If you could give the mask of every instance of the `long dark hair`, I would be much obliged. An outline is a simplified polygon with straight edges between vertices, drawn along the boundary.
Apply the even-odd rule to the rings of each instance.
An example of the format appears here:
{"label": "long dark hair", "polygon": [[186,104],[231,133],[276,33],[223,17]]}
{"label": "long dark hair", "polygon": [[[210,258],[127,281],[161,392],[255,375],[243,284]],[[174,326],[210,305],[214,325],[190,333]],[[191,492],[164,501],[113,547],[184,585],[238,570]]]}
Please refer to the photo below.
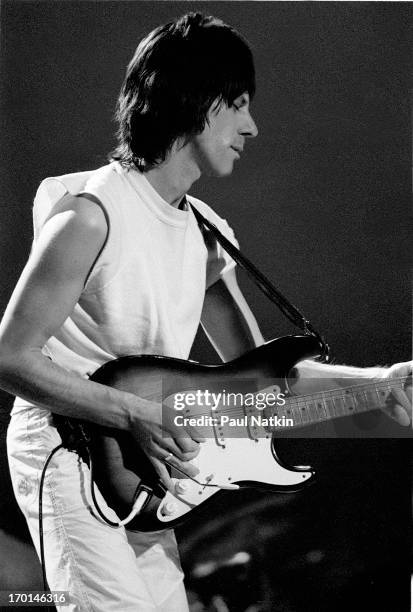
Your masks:
{"label": "long dark hair", "polygon": [[208,112],[214,102],[230,105],[242,93],[246,91],[253,97],[255,90],[255,74],[252,54],[248,45],[238,32],[218,19],[197,13],[189,13],[152,31],[139,45],[128,67],[118,100],[116,111],[118,145],[110,157],[127,166],[135,166],[143,171],[163,161],[177,138],[199,133],[204,129]]}

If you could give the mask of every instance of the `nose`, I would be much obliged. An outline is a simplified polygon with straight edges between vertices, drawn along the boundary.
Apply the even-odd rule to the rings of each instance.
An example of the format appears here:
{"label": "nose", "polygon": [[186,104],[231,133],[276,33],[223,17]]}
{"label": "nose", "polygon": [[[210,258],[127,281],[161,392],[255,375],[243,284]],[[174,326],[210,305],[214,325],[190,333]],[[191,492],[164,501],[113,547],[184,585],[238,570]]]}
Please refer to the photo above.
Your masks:
{"label": "nose", "polygon": [[254,120],[249,110],[246,109],[242,124],[240,132],[243,136],[252,138],[258,136],[258,129]]}

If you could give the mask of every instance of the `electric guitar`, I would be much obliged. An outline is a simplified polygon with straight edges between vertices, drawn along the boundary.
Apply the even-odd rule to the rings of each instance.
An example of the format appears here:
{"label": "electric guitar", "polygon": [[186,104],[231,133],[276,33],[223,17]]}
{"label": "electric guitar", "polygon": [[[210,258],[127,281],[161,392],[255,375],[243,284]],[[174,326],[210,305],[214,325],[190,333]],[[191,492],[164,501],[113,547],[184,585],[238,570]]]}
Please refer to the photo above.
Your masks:
{"label": "electric guitar", "polygon": [[[152,492],[149,500],[137,516],[128,524],[127,529],[138,531],[155,531],[176,526],[211,503],[216,496],[243,487],[253,487],[275,491],[296,491],[310,482],[315,472],[308,466],[285,466],[278,457],[274,443],[276,430],[301,427],[384,406],[394,386],[403,384],[405,379],[370,382],[304,396],[295,396],[290,393],[287,377],[296,362],[319,355],[321,346],[314,336],[286,336],[271,341],[223,365],[204,365],[191,361],[148,355],[122,357],[104,364],[91,376],[91,380],[158,402],[173,402],[168,414],[176,415],[181,423],[186,419],[195,419],[196,429],[206,438],[194,463],[199,469],[199,474],[193,478],[171,467],[171,476],[175,484],[174,493],[163,489],[152,465],[129,432],[95,426],[91,430],[91,455],[94,467],[94,479],[107,502],[121,518],[129,513],[142,484],[150,488]],[[207,390],[213,398],[211,389],[241,390],[244,397],[249,388],[256,398],[264,386],[267,398],[271,392],[271,405],[262,410],[246,404],[208,405],[193,402],[197,390],[205,400]],[[189,399],[184,409],[174,409],[173,401],[176,397]],[[277,385],[268,385],[269,381],[277,381]]]}

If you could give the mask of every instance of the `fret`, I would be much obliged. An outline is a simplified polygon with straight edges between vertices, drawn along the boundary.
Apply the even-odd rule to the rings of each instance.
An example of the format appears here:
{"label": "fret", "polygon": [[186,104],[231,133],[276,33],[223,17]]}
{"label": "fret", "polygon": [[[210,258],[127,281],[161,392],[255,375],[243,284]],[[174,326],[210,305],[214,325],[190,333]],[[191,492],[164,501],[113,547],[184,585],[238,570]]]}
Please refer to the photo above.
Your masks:
{"label": "fret", "polygon": [[284,406],[277,406],[275,409],[273,414],[278,418],[284,418],[282,417],[289,418],[287,414],[286,408],[285,404]]}
{"label": "fret", "polygon": [[284,406],[276,406],[275,408],[275,412],[276,416],[280,417],[280,418],[284,417],[287,419],[291,419],[292,417],[287,414],[288,404],[289,403],[285,403]]}
{"label": "fret", "polygon": [[322,421],[326,420],[327,415],[326,406],[326,400],[324,394],[325,393],[320,393],[320,398],[316,401],[318,418],[318,422],[322,422]]}
{"label": "fret", "polygon": [[302,420],[303,423],[307,425],[311,422],[310,416],[308,408],[308,402],[307,397],[303,398],[300,404],[300,412]]}
{"label": "fret", "polygon": [[307,411],[307,415],[309,420],[309,424],[317,421],[317,415],[316,411],[315,402],[311,401],[307,401],[306,404]]}
{"label": "fret", "polygon": [[294,404],[295,404],[292,408],[294,424],[295,422],[297,425],[297,426],[302,424],[300,409],[297,401],[295,400]]}
{"label": "fret", "polygon": [[299,404],[301,419],[303,424],[308,424],[309,420],[307,407],[305,398],[304,400],[303,398]]}
{"label": "fret", "polygon": [[321,395],[317,400],[316,402],[317,412],[317,418],[318,422],[322,422],[325,418],[324,398],[322,394]]}
{"label": "fret", "polygon": [[294,423],[294,425],[297,425],[296,419],[296,415],[294,411],[295,402],[295,398],[291,396],[288,396],[286,400],[287,417],[293,419]]}
{"label": "fret", "polygon": [[319,402],[318,401],[319,411],[319,422],[325,421],[328,417],[327,406],[327,400],[325,396],[325,393],[321,393],[321,398]]}
{"label": "fret", "polygon": [[341,408],[342,412],[341,416],[347,416],[352,413],[352,412],[354,408],[354,399],[353,399],[350,391],[346,390],[345,390],[341,397]]}
{"label": "fret", "polygon": [[286,403],[284,406],[280,407],[272,407],[271,410],[271,414],[278,417],[280,408],[281,408],[282,412],[286,419],[293,419],[294,425],[296,425],[294,417],[293,408],[293,401],[291,397],[287,397],[286,399]]}
{"label": "fret", "polygon": [[354,412],[361,413],[366,412],[369,408],[369,403],[367,399],[365,390],[363,389],[359,389],[361,390],[356,390],[352,393],[354,400]]}
{"label": "fret", "polygon": [[352,414],[355,412],[356,408],[356,401],[354,395],[351,390],[345,390],[345,392],[342,397],[343,416],[347,416]]}
{"label": "fret", "polygon": [[317,396],[314,400],[313,404],[314,408],[314,422],[318,423],[321,419],[320,418],[320,406],[322,406],[322,402],[320,397]]}
{"label": "fret", "polygon": [[345,391],[343,395],[341,397],[341,406],[342,412],[341,416],[347,416],[351,413],[353,408],[354,402],[349,391]]}
{"label": "fret", "polygon": [[377,386],[374,387],[374,388],[376,396],[377,396],[377,404],[379,407],[382,403],[382,396],[381,398],[379,390]]}
{"label": "fret", "polygon": [[285,411],[285,418],[288,419],[292,419],[295,426],[295,424],[296,424],[294,420],[294,414],[292,410],[290,402],[287,402],[283,407]]}
{"label": "fret", "polygon": [[384,406],[385,402],[386,402],[387,398],[391,391],[391,387],[389,383],[385,383],[385,384],[381,383],[380,387],[377,391],[378,396],[379,400],[378,406]]}
{"label": "fret", "polygon": [[364,401],[365,411],[372,409],[373,407],[377,405],[376,399],[375,401],[376,395],[375,390],[367,389],[366,388],[363,392],[364,396]]}
{"label": "fret", "polygon": [[350,390],[345,390],[342,396],[341,397],[341,408],[342,412],[341,416],[347,416],[352,414],[355,410],[355,399],[353,395]]}
{"label": "fret", "polygon": [[332,397],[332,410],[334,417],[337,417],[342,416],[342,409],[340,405],[341,396],[336,396],[336,397]]}
{"label": "fret", "polygon": [[334,416],[334,404],[333,400],[330,395],[330,397],[326,397],[324,403],[325,403],[326,413],[326,420],[331,420]]}
{"label": "fret", "polygon": [[316,406],[316,401],[313,400],[315,399],[307,399],[306,403],[306,407],[308,422],[309,424],[314,423],[318,421],[318,416]]}
{"label": "fret", "polygon": [[346,415],[350,415],[357,411],[358,403],[357,405],[357,400],[354,392],[350,389],[345,390],[345,394],[343,397],[343,401],[345,412]]}
{"label": "fret", "polygon": [[317,400],[312,400],[308,402],[309,410],[309,414],[310,422],[313,423],[318,423],[319,421],[318,411],[317,406]]}
{"label": "fret", "polygon": [[312,399],[307,399],[306,404],[306,409],[307,413],[308,423],[311,424],[315,421],[315,410],[314,403]]}

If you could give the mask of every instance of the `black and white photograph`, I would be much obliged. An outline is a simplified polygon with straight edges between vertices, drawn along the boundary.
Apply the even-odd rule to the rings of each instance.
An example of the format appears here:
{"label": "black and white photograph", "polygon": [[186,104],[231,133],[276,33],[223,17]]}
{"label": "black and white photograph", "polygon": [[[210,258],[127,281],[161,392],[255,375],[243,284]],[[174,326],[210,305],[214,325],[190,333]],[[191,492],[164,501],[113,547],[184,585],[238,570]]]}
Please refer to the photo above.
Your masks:
{"label": "black and white photograph", "polygon": [[0,364],[0,610],[92,612],[409,612],[412,608],[412,530],[411,111],[412,3],[406,2],[71,0],[3,0],[0,4],[1,49]]}

